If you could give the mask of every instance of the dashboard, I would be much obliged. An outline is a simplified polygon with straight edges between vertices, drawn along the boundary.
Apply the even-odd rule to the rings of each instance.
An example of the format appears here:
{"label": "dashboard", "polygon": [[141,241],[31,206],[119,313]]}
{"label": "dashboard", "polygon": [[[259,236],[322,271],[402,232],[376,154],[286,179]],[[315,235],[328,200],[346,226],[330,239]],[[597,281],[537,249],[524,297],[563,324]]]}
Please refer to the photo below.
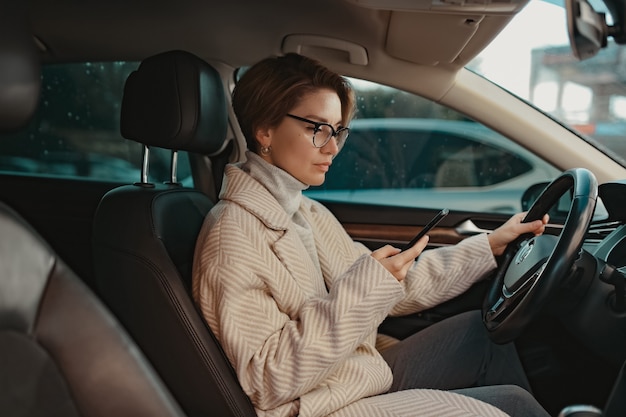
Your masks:
{"label": "dashboard", "polygon": [[575,334],[592,350],[613,363],[620,365],[626,360],[626,179],[603,184],[598,187],[599,202],[596,207],[596,213],[585,237],[581,252],[572,269],[571,275],[565,279],[554,309],[568,328]]}
{"label": "dashboard", "polygon": [[606,183],[599,186],[599,196],[608,214],[607,220],[600,222],[594,222],[590,228],[588,240],[593,243],[594,234],[597,241],[596,248],[591,252],[598,258],[617,268],[622,272],[626,274],[626,180]]}

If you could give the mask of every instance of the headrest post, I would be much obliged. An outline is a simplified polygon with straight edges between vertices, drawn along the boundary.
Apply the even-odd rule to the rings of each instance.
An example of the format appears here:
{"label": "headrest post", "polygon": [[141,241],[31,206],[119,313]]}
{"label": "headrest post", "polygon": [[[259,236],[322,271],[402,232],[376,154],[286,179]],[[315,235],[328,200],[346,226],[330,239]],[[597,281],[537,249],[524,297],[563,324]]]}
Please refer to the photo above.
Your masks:
{"label": "headrest post", "polygon": [[141,174],[141,183],[144,184],[148,184],[149,166],[149,161],[150,151],[149,146],[145,145],[144,144],[143,149],[142,165]]}
{"label": "headrest post", "polygon": [[150,151],[149,146],[143,144],[143,155],[142,159],[141,178],[140,182],[134,184],[134,185],[149,188],[153,188],[154,184],[148,182],[149,170],[149,161]]}
{"label": "headrest post", "polygon": [[177,177],[178,153],[178,151],[172,149],[171,154],[171,162],[170,167],[171,165],[170,182],[172,184],[178,184]]}

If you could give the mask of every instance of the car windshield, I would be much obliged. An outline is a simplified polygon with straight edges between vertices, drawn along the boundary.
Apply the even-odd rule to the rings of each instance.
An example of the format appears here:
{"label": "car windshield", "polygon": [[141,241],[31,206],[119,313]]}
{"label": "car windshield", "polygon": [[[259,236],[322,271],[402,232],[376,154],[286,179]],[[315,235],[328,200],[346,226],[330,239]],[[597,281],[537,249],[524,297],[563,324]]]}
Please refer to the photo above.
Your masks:
{"label": "car windshield", "polygon": [[[569,43],[564,0],[531,0],[527,5],[483,52],[468,64],[467,68],[487,78],[570,127],[586,139],[626,166],[626,89],[624,73],[624,58],[618,45],[609,37],[607,47],[600,50],[597,55],[581,62],[575,58]],[[607,24],[612,24],[612,19],[604,3],[599,0],[591,0],[590,3],[596,11],[606,13]]]}

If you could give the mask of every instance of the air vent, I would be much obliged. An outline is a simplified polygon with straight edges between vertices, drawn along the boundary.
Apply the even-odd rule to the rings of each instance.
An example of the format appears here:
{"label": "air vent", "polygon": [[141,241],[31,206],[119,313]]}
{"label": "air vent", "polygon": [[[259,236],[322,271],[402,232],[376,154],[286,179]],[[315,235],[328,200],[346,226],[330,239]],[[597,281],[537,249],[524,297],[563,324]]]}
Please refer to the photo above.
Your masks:
{"label": "air vent", "polygon": [[595,244],[599,243],[603,240],[620,226],[624,223],[620,221],[607,221],[605,222],[592,223],[589,228],[585,238],[585,243]]}

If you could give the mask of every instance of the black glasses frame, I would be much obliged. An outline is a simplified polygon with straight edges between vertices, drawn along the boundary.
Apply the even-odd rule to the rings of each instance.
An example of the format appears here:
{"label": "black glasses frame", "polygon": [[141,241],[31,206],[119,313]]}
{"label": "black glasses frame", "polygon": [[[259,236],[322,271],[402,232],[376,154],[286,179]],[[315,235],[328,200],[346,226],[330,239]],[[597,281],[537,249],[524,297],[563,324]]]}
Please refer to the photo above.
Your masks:
{"label": "black glasses frame", "polygon": [[[286,114],[288,117],[304,122],[308,123],[314,126],[314,133],[312,139],[314,147],[319,148],[323,147],[330,141],[332,137],[336,137],[338,147],[341,148],[346,140],[350,130],[348,127],[341,127],[337,130],[331,125],[327,123],[322,122],[318,122],[308,119],[291,114]],[[321,130],[321,126],[328,126],[331,130],[332,133],[327,137],[321,145],[317,145],[315,141],[315,135]]]}

